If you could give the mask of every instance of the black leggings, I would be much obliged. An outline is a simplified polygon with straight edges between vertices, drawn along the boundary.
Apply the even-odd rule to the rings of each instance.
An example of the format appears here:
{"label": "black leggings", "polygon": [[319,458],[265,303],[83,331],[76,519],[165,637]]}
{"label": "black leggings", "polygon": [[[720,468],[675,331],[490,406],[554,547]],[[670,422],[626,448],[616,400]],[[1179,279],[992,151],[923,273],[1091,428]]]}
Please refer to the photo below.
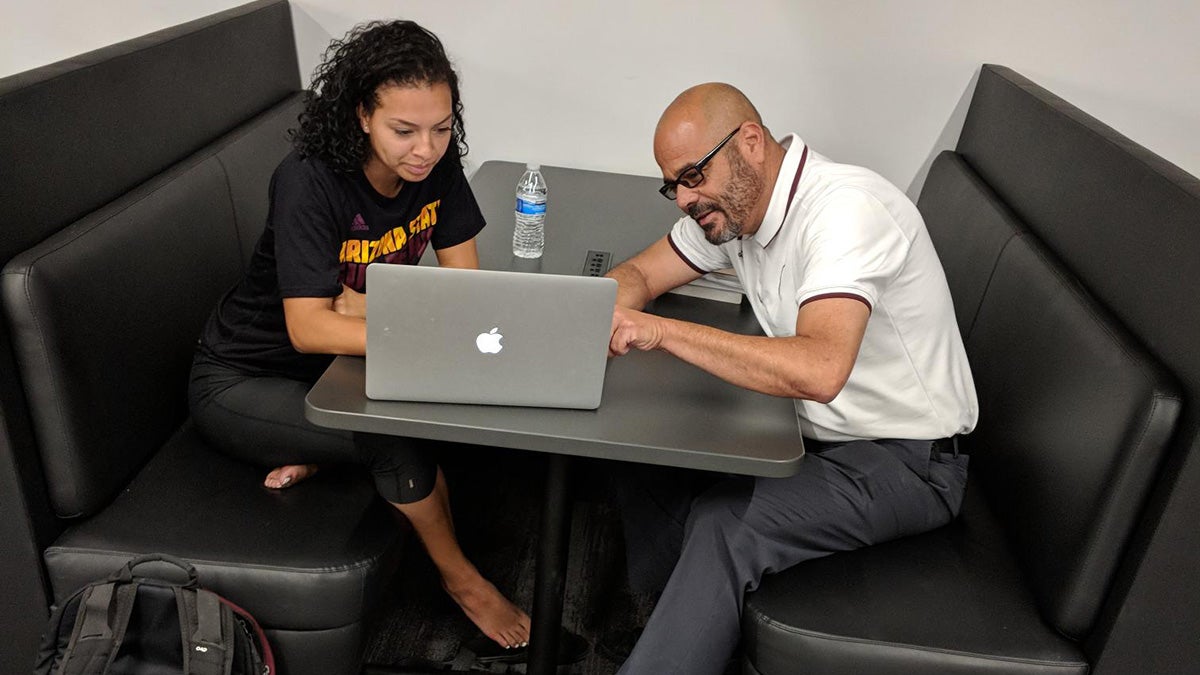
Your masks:
{"label": "black leggings", "polygon": [[438,467],[433,459],[437,442],[324,428],[311,423],[304,417],[304,400],[311,384],[283,377],[247,375],[198,355],[192,365],[188,396],[190,412],[200,432],[221,451],[234,458],[265,467],[294,464],[351,463],[369,467],[379,494],[393,504],[416,503],[433,491]]}

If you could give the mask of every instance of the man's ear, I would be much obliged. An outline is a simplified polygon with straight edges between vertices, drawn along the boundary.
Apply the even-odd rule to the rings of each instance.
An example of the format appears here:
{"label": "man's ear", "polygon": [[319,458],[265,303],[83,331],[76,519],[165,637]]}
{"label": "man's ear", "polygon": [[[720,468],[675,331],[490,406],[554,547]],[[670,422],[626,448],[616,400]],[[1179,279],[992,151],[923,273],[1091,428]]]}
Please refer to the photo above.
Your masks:
{"label": "man's ear", "polygon": [[745,154],[745,158],[752,163],[757,164],[765,161],[766,137],[766,130],[759,124],[752,122],[745,122],[739,132],[739,145]]}

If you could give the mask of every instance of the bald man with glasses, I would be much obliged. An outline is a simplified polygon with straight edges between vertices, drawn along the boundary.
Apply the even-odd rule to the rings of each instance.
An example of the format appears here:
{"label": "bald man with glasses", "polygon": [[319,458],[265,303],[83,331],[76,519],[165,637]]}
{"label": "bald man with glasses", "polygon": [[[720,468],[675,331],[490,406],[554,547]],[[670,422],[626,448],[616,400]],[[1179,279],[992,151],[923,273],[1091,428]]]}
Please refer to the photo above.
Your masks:
{"label": "bald man with glasses", "polygon": [[[665,180],[660,192],[686,213],[665,237],[609,273],[620,282],[609,353],[619,357],[632,349],[665,351],[740,387],[793,399],[807,451],[795,476],[781,479],[727,476],[627,464],[616,483],[629,556],[630,583],[636,592],[661,592],[654,612],[620,674],[721,674],[732,662],[738,641],[743,594],[756,588],[765,572],[782,570],[808,559],[922,532],[947,524],[957,513],[965,487],[968,458],[957,452],[954,437],[971,432],[979,415],[974,386],[943,271],[918,210],[899,189],[868,169],[836,163],[812,150],[795,133],[776,141],[749,100],[730,84],[710,83],[685,90],[664,111],[654,135],[654,153]],[[735,271],[766,336],[746,336],[640,312],[651,299],[709,272],[729,268]]]}

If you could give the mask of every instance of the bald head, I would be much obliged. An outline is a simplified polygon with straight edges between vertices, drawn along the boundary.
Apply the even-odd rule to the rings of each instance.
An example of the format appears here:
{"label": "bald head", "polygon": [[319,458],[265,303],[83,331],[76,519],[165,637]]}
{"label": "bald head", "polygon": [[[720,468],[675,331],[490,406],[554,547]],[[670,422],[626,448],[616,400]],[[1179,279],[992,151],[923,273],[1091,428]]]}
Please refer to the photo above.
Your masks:
{"label": "bald head", "polygon": [[741,91],[731,85],[723,83],[706,83],[691,87],[678,95],[663,113],[656,129],[656,139],[665,132],[687,127],[710,132],[722,136],[743,122],[750,121],[761,125],[761,117],[753,105]]}
{"label": "bald head", "polygon": [[734,86],[724,83],[705,83],[688,88],[675,98],[660,117],[654,136],[654,154],[665,175],[670,176],[696,160],[732,131],[748,123],[756,127],[767,144],[773,143],[758,111],[745,95]]}

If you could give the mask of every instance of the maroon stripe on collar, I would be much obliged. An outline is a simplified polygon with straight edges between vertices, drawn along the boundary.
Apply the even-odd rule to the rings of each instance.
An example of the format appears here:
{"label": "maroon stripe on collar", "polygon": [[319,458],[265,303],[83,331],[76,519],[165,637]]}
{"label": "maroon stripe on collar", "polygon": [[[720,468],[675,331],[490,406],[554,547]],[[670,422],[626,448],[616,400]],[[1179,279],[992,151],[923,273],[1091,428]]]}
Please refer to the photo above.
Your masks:
{"label": "maroon stripe on collar", "polygon": [[810,303],[819,300],[835,298],[853,299],[862,302],[871,312],[872,308],[871,303],[864,297],[855,293],[841,292],[816,295],[808,298],[800,304],[801,308]]}
{"label": "maroon stripe on collar", "polygon": [[674,241],[670,233],[668,233],[667,238],[668,243],[677,255],[690,267],[699,274],[703,275],[710,272],[701,268],[691,261],[679,248]]}
{"label": "maroon stripe on collar", "polygon": [[782,228],[788,212],[797,190],[799,181],[805,167],[809,148],[805,145],[801,158],[791,186],[785,207],[785,211],[781,219],[781,224],[772,238],[764,245],[764,249],[771,244],[778,235]]}

